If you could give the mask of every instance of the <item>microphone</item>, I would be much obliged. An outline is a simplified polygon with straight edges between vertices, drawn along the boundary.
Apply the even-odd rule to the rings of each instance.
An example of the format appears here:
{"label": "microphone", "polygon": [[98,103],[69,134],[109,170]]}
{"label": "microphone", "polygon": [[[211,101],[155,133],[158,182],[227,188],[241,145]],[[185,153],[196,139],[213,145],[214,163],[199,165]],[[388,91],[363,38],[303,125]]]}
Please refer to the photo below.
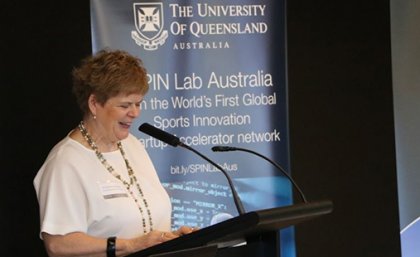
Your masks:
{"label": "microphone", "polygon": [[175,136],[157,128],[147,123],[143,123],[139,128],[139,132],[140,131],[168,144],[172,146],[177,147],[178,145],[182,145],[182,143],[179,138]]}
{"label": "microphone", "polygon": [[216,152],[237,151],[242,151],[254,154],[264,159],[269,162],[282,172],[289,180],[293,185],[298,192],[301,198],[304,203],[307,203],[306,197],[295,181],[292,178],[281,166],[272,160],[265,156],[252,150],[247,149],[243,148],[234,147],[226,146],[214,146],[213,148],[212,146],[212,151]]}
{"label": "microphone", "polygon": [[173,135],[155,127],[147,123],[143,123],[138,129],[142,132],[172,146],[176,147],[179,146],[187,149],[193,152],[201,157],[207,161],[222,172],[225,176],[229,184],[230,188],[232,192],[234,202],[239,215],[245,214],[245,211],[239,196],[228,173],[219,165],[211,160],[210,159],[191,147],[185,144],[177,137]]}

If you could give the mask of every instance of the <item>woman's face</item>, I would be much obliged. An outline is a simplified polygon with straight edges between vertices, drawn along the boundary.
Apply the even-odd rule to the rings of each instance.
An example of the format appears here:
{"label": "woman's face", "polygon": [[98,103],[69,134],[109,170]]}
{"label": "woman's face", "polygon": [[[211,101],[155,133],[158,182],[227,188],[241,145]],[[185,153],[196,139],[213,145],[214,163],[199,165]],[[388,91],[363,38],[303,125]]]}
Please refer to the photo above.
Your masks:
{"label": "woman's face", "polygon": [[100,125],[96,128],[100,131],[96,131],[104,143],[113,143],[125,139],[129,134],[130,128],[134,119],[140,115],[140,105],[143,100],[143,95],[137,94],[128,94],[130,95],[122,94],[118,95],[107,100],[104,105],[102,105],[96,102],[95,106],[96,122]]}

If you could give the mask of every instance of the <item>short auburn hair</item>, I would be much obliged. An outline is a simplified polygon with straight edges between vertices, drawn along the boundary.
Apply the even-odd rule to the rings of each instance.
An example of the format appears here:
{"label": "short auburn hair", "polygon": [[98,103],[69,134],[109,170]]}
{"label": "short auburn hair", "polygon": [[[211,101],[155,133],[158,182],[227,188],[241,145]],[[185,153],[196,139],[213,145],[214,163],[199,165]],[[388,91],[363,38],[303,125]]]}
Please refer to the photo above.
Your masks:
{"label": "short auburn hair", "polygon": [[112,50],[104,49],[82,60],[80,66],[73,69],[72,73],[73,79],[73,93],[75,94],[78,105],[84,115],[88,113],[88,100],[91,94],[95,95],[99,103],[103,105],[109,99],[120,94],[127,94],[137,93],[144,96],[148,91],[149,87],[147,80],[147,72],[140,58],[133,56],[126,52],[121,50]]}

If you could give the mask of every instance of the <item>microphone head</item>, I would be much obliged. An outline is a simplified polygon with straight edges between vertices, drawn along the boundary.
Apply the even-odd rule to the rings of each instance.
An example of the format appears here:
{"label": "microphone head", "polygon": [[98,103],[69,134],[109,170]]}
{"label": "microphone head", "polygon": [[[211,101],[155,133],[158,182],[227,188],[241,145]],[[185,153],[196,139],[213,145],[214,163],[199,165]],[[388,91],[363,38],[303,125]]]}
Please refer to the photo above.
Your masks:
{"label": "microphone head", "polygon": [[215,146],[211,148],[213,150],[211,151],[218,152],[234,151],[237,149],[235,147],[225,146]]}
{"label": "microphone head", "polygon": [[155,127],[147,123],[143,123],[138,129],[140,131],[168,144],[175,147],[182,144],[179,138],[162,130]]}

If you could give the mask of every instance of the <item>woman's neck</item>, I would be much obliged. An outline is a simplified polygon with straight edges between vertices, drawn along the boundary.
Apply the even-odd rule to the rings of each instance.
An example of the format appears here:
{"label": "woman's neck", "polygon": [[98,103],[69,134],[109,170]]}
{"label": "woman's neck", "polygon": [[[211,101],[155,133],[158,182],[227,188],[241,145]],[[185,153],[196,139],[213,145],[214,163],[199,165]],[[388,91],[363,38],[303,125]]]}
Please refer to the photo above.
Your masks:
{"label": "woman's neck", "polygon": [[[90,136],[100,152],[110,152],[118,150],[118,144],[117,146],[118,141],[113,141],[111,140],[106,136],[107,134],[104,128],[99,124],[97,120],[88,118],[83,120],[83,125],[89,136]],[[79,133],[81,138],[84,142],[84,145],[90,147],[88,148],[92,148],[83,136],[80,130],[78,129],[77,128],[78,133]]]}

